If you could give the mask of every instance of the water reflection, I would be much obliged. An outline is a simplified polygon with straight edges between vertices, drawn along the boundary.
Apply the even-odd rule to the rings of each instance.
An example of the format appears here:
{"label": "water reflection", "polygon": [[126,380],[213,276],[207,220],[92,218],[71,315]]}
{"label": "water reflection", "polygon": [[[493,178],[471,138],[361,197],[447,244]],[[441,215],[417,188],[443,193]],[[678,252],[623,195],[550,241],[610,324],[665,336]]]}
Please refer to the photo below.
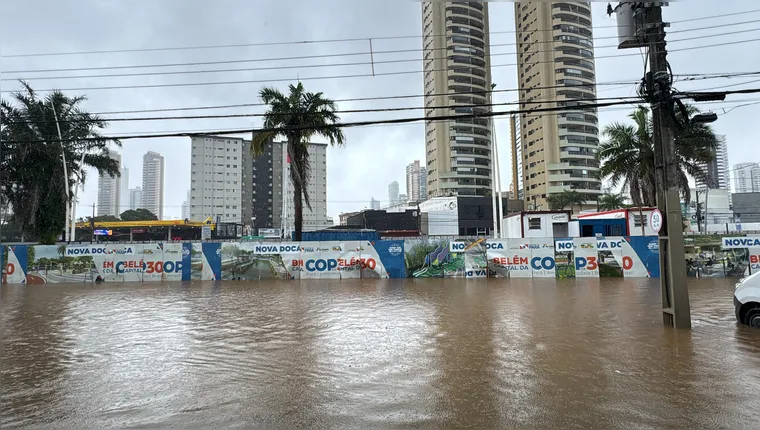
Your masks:
{"label": "water reflection", "polygon": [[166,426],[409,427],[738,427],[760,420],[760,402],[755,395],[760,379],[760,332],[737,325],[732,317],[731,282],[721,279],[690,280],[694,327],[691,332],[666,329],[661,323],[659,287],[656,280],[611,279],[570,281],[501,279],[475,280],[365,280],[354,282],[301,282],[82,286],[3,286],[0,290],[0,426],[46,425],[84,427]]}

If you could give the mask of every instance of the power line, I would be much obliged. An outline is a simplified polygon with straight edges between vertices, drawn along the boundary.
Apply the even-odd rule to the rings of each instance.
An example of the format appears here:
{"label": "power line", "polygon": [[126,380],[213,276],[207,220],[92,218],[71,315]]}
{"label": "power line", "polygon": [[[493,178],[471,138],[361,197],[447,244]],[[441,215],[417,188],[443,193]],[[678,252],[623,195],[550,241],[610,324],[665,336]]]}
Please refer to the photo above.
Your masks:
{"label": "power line", "polygon": [[[581,104],[572,106],[568,106],[497,112],[485,112],[481,114],[447,115],[432,117],[423,117],[401,118],[381,120],[339,123],[329,126],[334,127],[347,128],[378,124],[399,124],[431,120],[447,120],[487,118],[524,113],[553,112],[586,109],[627,104],[631,101],[618,101],[614,102]],[[286,127],[269,129],[259,128],[252,128],[233,130],[222,130],[212,133],[191,133],[183,132],[168,134],[147,134],[136,136],[108,136],[107,139],[115,140],[159,138],[172,137],[185,137],[215,134],[234,134],[266,132],[281,132],[305,129],[313,127]],[[103,139],[101,138],[84,138],[82,139],[44,140],[6,141],[6,143],[21,144],[60,142],[84,142]]]}
{"label": "power line", "polygon": [[[328,127],[348,128],[379,124],[401,124],[420,121],[469,119],[488,118],[526,113],[527,114],[534,114],[542,112],[557,112],[588,109],[628,104],[641,101],[638,99],[598,103],[579,104],[571,106],[564,106],[495,112],[485,112],[481,114],[447,115],[432,117],[419,117],[339,123]],[[212,133],[196,133],[180,132],[168,134],[154,134],[111,136],[105,138],[115,140],[160,138],[173,137],[184,137],[208,135],[233,134],[268,132],[282,132],[305,129],[313,127],[285,127],[272,129],[254,128],[231,130],[218,130]],[[691,98],[695,96],[741,94],[760,93],[760,88],[706,93],[693,92],[680,94],[682,98]],[[5,143],[19,144],[62,142],[84,142],[102,139],[103,138],[86,138],[81,139],[9,141]]]}
{"label": "power line", "polygon": [[[493,107],[498,106],[554,103],[558,101],[543,101],[521,102],[519,100],[505,103],[467,104],[444,106],[426,106],[368,109],[338,110],[334,113],[343,114],[368,113],[393,112],[416,110],[430,110],[464,108]],[[149,117],[111,118],[106,120],[110,122],[184,120],[211,119],[222,119],[256,117],[265,117],[267,113],[247,113],[243,114],[209,115]],[[501,90],[491,90],[479,92],[453,93],[442,93],[408,96],[417,98],[424,97],[430,97],[461,96],[500,92],[517,92],[521,89],[503,89]],[[530,88],[534,90],[555,89],[582,89],[583,86],[575,86],[555,85],[557,86],[539,87]],[[626,82],[619,82],[597,83],[596,86],[603,85],[637,85],[639,81],[631,80]],[[71,123],[92,121],[94,120],[59,120],[60,123]],[[620,100],[618,96],[608,98],[596,98],[592,101]],[[33,123],[36,121],[7,121],[7,123]],[[379,97],[375,99],[385,99],[385,97]],[[711,90],[716,88],[710,88],[702,90]],[[721,78],[719,77],[705,77],[709,78]],[[760,72],[754,72],[754,74],[760,74]]]}
{"label": "power line", "polygon": [[[503,103],[492,103],[462,104],[443,106],[425,106],[344,110],[336,110],[335,113],[341,114],[390,112],[416,110],[430,110],[464,108],[483,108],[518,104],[522,103],[518,101]],[[246,113],[244,114],[210,115],[182,116],[152,117],[112,118],[106,120],[110,122],[137,121],[174,120],[213,119],[254,117],[265,117],[267,113]],[[498,90],[461,93],[440,93],[414,96],[414,97],[453,96],[463,96],[481,94],[484,98],[486,93],[492,93]],[[574,85],[568,86],[560,85],[530,88],[534,90],[557,89],[579,90],[585,87],[593,87],[594,85],[589,84],[582,86]],[[637,85],[639,81],[630,80],[626,82],[617,82],[601,83],[595,85]],[[99,121],[101,120],[73,119],[69,120],[59,120],[60,123],[73,123]],[[605,100],[619,100],[620,96],[611,98],[595,98],[594,101]],[[34,123],[37,121],[7,121],[7,123]],[[497,91],[506,92],[517,92],[521,89],[505,89]],[[522,104],[540,104],[545,102],[537,101],[535,102],[523,102]],[[314,113],[320,116],[321,113]]]}
{"label": "power line", "polygon": [[[405,71],[395,72],[359,74],[334,76],[321,76],[290,78],[255,80],[226,81],[183,83],[156,84],[91,87],[81,87],[57,89],[37,89],[36,92],[65,91],[94,91],[101,90],[134,89],[205,86],[222,85],[236,85],[258,83],[291,82],[297,79],[301,81],[308,80],[344,79],[387,76],[394,76],[425,73],[425,70],[416,70],[412,71]],[[750,39],[684,48],[670,49],[669,52],[675,52],[716,47],[754,42],[760,41],[760,37],[755,39]],[[639,53],[632,53],[604,56],[597,56],[592,59],[597,60],[603,58],[613,58],[631,56],[639,56]],[[503,65],[492,65],[491,68],[498,67],[515,66],[518,64],[507,64]],[[2,93],[10,93],[15,92],[10,90],[3,90]],[[467,67],[471,65],[464,65],[461,67]]]}
{"label": "power line", "polygon": [[[2,73],[38,73],[113,70],[153,68],[195,66],[231,64],[238,64],[269,61],[282,61],[357,56],[368,56],[388,54],[429,52],[441,50],[451,50],[451,46],[440,48],[426,48],[379,51],[369,51],[285,57],[226,60],[195,62],[110,66],[51,69],[21,70],[6,70]],[[127,73],[104,75],[92,75],[37,77],[21,77],[3,78],[2,81],[25,80],[78,79],[165,75],[215,73],[259,71],[300,68],[331,67],[371,65],[441,60],[449,57],[437,57],[433,58],[423,58],[345,63],[333,65],[295,65],[252,68],[159,72]],[[725,33],[697,36],[669,41],[673,43],[760,31],[760,27],[756,29],[740,30]],[[611,48],[618,49],[618,44],[590,47],[594,50]],[[519,52],[506,52],[502,53],[489,53],[489,57],[508,55],[517,55]],[[531,44],[555,44],[557,40],[532,42]],[[514,46],[514,42],[503,44],[490,44],[489,47]],[[532,51],[535,52],[555,52],[554,49]],[[636,54],[620,54],[613,57],[635,55]],[[760,21],[755,20],[737,24],[752,23]]]}
{"label": "power line", "polygon": [[[336,39],[309,40],[284,42],[267,42],[240,44],[210,45],[200,46],[178,47],[142,48],[83,51],[55,52],[4,55],[3,58],[38,57],[49,56],[82,55],[139,52],[154,52],[178,50],[189,50],[212,49],[235,48],[266,46],[299,45],[306,45],[324,43],[362,42],[370,40],[389,40],[412,39],[423,39],[426,35],[411,35],[409,36],[387,36],[352,38]],[[677,23],[690,22],[756,13],[760,12],[760,9],[746,11],[674,21],[670,23]],[[495,31],[489,32],[489,35],[503,34],[517,34],[518,31],[510,30],[505,31]],[[595,27],[595,29],[616,29],[620,27],[616,25]],[[426,37],[444,37],[448,35],[429,35]],[[555,31],[552,29],[546,29],[540,31]]]}
{"label": "power line", "polygon": [[[238,108],[267,106],[267,103],[244,103],[238,104],[185,107],[165,108],[134,110],[112,111],[94,112],[93,115],[109,115],[126,114],[179,111],[208,110]],[[347,102],[356,102],[399,99],[422,98],[428,96],[442,96],[455,95],[448,93],[436,93],[427,95],[421,94],[367,97],[339,99],[333,100],[338,103]],[[512,89],[489,90],[465,92],[455,93],[458,95],[462,95],[488,93],[495,93],[512,92]],[[759,75],[760,71],[756,72],[737,72],[735,76],[740,76]],[[688,76],[692,77],[697,76],[712,76],[708,74],[679,74],[673,76]],[[714,78],[728,78],[733,77],[728,73],[722,73]],[[531,104],[532,102],[523,102],[523,104]],[[605,85],[603,84],[594,84],[597,85]],[[542,102],[534,102],[540,104]]]}

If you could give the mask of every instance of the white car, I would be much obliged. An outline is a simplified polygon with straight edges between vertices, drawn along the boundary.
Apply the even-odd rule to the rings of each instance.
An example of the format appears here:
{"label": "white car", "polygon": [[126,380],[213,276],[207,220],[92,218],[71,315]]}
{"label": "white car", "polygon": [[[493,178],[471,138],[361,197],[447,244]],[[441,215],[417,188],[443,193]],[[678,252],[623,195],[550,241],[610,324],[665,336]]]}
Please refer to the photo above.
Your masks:
{"label": "white car", "polygon": [[760,328],[760,270],[742,279],[735,285],[734,299],[735,311],[737,320],[741,323],[756,328]]}

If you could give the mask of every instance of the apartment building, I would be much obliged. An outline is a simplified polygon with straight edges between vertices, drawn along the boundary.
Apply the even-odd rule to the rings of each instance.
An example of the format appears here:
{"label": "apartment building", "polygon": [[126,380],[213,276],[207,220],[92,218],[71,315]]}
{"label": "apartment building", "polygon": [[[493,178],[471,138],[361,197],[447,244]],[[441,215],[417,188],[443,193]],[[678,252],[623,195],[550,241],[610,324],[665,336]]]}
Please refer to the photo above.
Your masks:
{"label": "apartment building", "polygon": [[143,157],[143,175],[142,180],[141,207],[148,210],[157,216],[159,220],[164,220],[164,186],[165,164],[164,157],[157,153],[149,150]]}
{"label": "apartment building", "polygon": [[243,186],[243,179],[242,172],[244,160],[244,155],[247,151],[248,147],[244,139],[238,138],[207,136],[191,137],[191,173],[190,196],[190,218],[194,220],[204,220],[210,217],[215,221],[234,223],[242,223],[242,199],[241,190]]}
{"label": "apartment building", "polygon": [[519,118],[523,194],[526,207],[533,209],[548,209],[546,197],[572,189],[589,197],[585,209],[591,209],[601,191],[601,181],[594,176],[600,167],[595,159],[599,143],[599,129],[597,109],[580,106],[586,103],[593,103],[596,98],[596,80],[591,6],[589,2],[518,2],[514,4],[518,59],[519,101],[523,110],[557,107],[579,107],[561,112],[536,114],[522,113]]}
{"label": "apartment building", "polygon": [[[488,18],[488,2],[422,2],[424,67],[425,113],[426,119],[446,115],[487,113],[491,111],[490,104],[491,81]],[[458,195],[488,195],[491,191],[491,120],[486,118],[465,118],[448,121],[426,121],[426,159],[427,197]]]}
{"label": "apartment building", "polygon": [[[120,210],[122,179],[120,176],[111,177],[109,174],[99,175],[98,180],[97,210],[96,212],[97,216],[119,216]],[[109,157],[116,161],[120,167],[121,173],[121,155],[113,151],[108,151]]]}

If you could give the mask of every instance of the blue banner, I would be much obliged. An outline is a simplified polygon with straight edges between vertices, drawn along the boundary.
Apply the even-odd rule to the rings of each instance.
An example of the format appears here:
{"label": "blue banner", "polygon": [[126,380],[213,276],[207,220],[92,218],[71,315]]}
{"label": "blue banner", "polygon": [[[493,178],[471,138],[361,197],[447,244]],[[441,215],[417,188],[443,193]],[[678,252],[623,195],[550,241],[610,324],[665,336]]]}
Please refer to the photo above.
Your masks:
{"label": "blue banner", "polygon": [[202,280],[211,280],[218,281],[222,280],[222,268],[221,243],[202,243],[202,252],[204,261]]}
{"label": "blue banner", "polygon": [[660,277],[660,265],[659,244],[657,236],[632,236],[628,238],[630,245],[641,261],[645,266],[651,278],[656,278]]}
{"label": "blue banner", "polygon": [[182,281],[190,281],[192,272],[192,251],[193,243],[183,243],[182,250]]}
{"label": "blue banner", "polygon": [[390,278],[406,278],[406,268],[404,256],[404,240],[380,240],[372,243],[387,273]]}

